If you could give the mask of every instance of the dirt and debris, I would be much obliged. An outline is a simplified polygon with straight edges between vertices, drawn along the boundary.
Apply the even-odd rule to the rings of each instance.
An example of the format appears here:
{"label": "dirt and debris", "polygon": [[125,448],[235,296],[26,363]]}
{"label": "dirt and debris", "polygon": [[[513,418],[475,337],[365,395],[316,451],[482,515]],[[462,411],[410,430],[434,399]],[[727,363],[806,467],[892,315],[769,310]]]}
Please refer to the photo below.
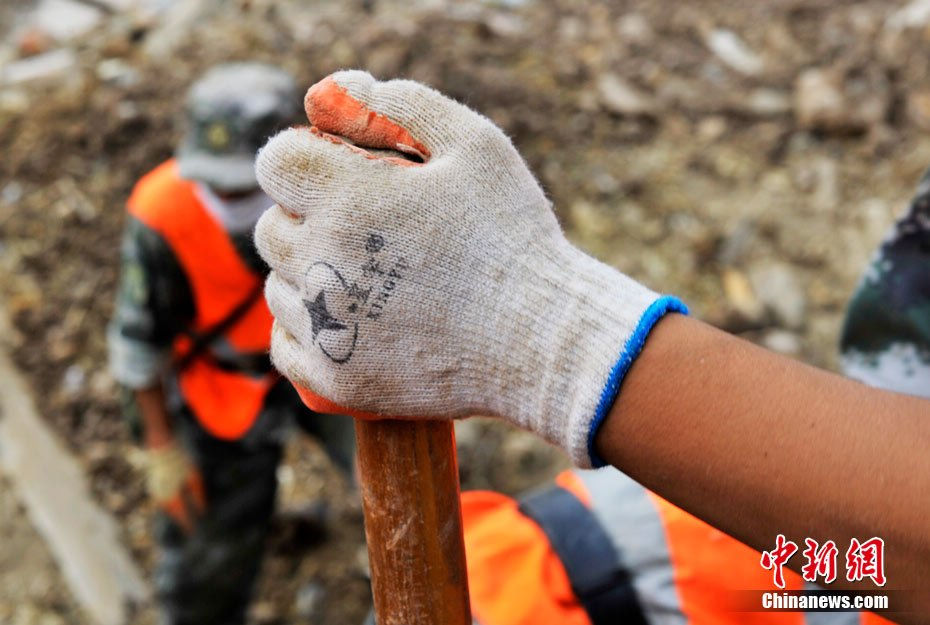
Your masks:
{"label": "dirt and debris", "polygon": [[[178,116],[187,84],[211,64],[240,58],[275,62],[294,72],[306,86],[339,67],[362,67],[383,78],[402,76],[424,81],[485,113],[508,132],[542,182],[571,238],[589,252],[656,288],[681,295],[697,316],[815,365],[832,367],[844,306],[871,253],[930,162],[930,5],[926,0],[842,2],[807,0],[739,4],[716,0],[670,6],[645,0],[363,2],[94,0],[79,22],[56,31],[28,18],[40,3],[18,0],[0,7],[0,293],[16,325],[15,361],[31,377],[42,411],[85,462],[100,502],[125,521],[126,540],[143,566],[151,566],[152,552],[137,457],[120,416],[115,385],[106,372],[104,329],[113,304],[124,202],[135,180],[171,153],[179,135]],[[360,514],[347,485],[339,481],[313,445],[290,449],[290,506],[324,500],[331,530],[326,541],[307,541],[293,528],[276,533],[252,617],[254,623],[358,623],[367,609]],[[464,426],[459,436],[465,485],[513,492],[546,478],[564,463],[558,454],[530,437],[480,420]]]}

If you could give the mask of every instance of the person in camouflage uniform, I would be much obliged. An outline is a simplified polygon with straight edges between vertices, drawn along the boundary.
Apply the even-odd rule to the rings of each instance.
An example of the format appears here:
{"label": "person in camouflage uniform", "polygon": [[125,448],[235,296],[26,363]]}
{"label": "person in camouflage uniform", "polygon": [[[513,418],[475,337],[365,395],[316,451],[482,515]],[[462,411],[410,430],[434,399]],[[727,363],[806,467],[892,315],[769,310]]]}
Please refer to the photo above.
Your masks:
{"label": "person in camouflage uniform", "polygon": [[930,398],[930,169],[919,182],[915,196],[903,217],[899,219],[869,265],[849,305],[841,337],[841,367],[845,375],[870,385],[898,392]]}
{"label": "person in camouflage uniform", "polygon": [[[114,317],[108,330],[111,370],[127,391],[127,408],[147,450],[149,492],[160,508],[154,527],[160,550],[154,581],[164,622],[173,625],[221,625],[243,623],[274,508],[282,446],[294,424],[319,437],[337,465],[350,475],[354,448],[351,419],[310,413],[287,381],[273,373],[266,348],[250,355],[231,352],[229,334],[239,325],[250,323],[261,331],[266,311],[260,287],[268,271],[252,244],[252,231],[260,213],[273,202],[257,188],[253,168],[254,153],[272,133],[294,121],[300,101],[293,78],[274,67],[251,63],[215,67],[191,89],[188,100],[188,131],[177,157],[148,176],[171,181],[172,188],[192,190],[193,206],[205,212],[230,244],[228,252],[254,286],[243,286],[247,314],[234,310],[222,311],[227,328],[195,328],[203,301],[200,284],[186,263],[191,250],[178,247],[196,245],[198,233],[176,236],[151,225],[178,202],[176,196],[156,194],[148,213],[130,210],[122,246],[122,273]],[[257,413],[243,432],[219,435],[209,425],[223,425],[224,415],[195,410],[180,381],[187,369],[196,366],[207,372],[235,373],[244,379],[268,381]],[[179,337],[191,337],[182,359],[178,351]],[[148,181],[148,189],[168,184]],[[156,217],[150,223],[140,214]]]}

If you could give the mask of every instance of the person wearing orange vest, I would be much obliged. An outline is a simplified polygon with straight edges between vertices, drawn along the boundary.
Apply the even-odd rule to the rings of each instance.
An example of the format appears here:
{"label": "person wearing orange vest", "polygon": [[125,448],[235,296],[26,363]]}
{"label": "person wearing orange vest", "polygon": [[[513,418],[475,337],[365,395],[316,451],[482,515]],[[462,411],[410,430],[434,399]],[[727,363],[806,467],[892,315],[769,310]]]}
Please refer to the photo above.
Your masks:
{"label": "person wearing orange vest", "polygon": [[[470,594],[474,621],[481,625],[689,625],[877,625],[889,622],[875,614],[851,612],[790,612],[760,611],[761,591],[782,592],[773,583],[773,573],[760,565],[761,554],[654,494],[611,466],[598,470],[564,471],[551,486],[517,499],[489,491],[463,492],[462,509]],[[785,568],[785,590],[814,590],[819,588]],[[837,560],[838,574],[843,575],[842,552]]]}
{"label": "person wearing orange vest", "polygon": [[273,370],[268,355],[272,319],[262,292],[267,269],[254,248],[251,235],[259,215],[273,202],[257,188],[253,164],[256,151],[269,136],[292,122],[301,102],[293,78],[276,68],[257,63],[237,63],[215,67],[193,86],[187,100],[188,130],[177,155],[142,178],[129,197],[127,223],[122,249],[122,275],[114,318],[108,332],[111,368],[117,380],[128,390],[146,448],[148,491],[160,509],[155,528],[161,551],[154,580],[166,624],[225,625],[243,623],[274,505],[282,443],[294,423],[319,436],[337,465],[350,474],[353,449],[352,420],[314,414],[304,407],[290,384]]}
{"label": "person wearing orange vest", "polygon": [[[785,589],[774,586],[772,572],[760,565],[761,553],[716,529],[650,491],[611,466],[596,470],[571,470],[560,473],[552,484],[515,499],[492,491],[463,491],[461,504],[473,625],[888,625],[890,621],[868,612],[761,611],[761,591],[773,592],[830,589],[803,580],[800,574],[784,569]],[[842,576],[842,553],[836,561],[837,574]],[[375,625],[375,615],[370,612],[365,625]]]}

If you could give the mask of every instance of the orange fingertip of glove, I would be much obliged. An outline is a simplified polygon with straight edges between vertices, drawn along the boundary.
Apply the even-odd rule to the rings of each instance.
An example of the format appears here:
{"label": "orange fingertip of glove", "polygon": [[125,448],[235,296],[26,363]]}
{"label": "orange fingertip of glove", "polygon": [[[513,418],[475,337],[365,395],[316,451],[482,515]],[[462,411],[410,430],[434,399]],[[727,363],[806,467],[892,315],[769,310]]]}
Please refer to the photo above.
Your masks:
{"label": "orange fingertip of glove", "polygon": [[361,419],[368,420],[377,420],[387,418],[373,413],[355,410],[344,407],[297,384],[293,385],[304,404],[314,412],[326,414],[337,414],[350,416]]}
{"label": "orange fingertip of glove", "polygon": [[421,163],[411,161],[398,157],[391,157],[379,156],[367,150],[346,141],[342,137],[322,131],[317,126],[311,126],[309,131],[313,134],[332,143],[341,145],[366,158],[374,160],[379,160],[402,166],[419,166]]}
{"label": "orange fingertip of glove", "polygon": [[418,418],[392,415],[390,416],[356,410],[345,407],[315,393],[297,384],[292,383],[299,396],[303,402],[308,408],[317,413],[345,415],[364,420],[411,420]]}
{"label": "orange fingertip of glove", "polygon": [[327,134],[345,138],[363,148],[388,149],[418,156],[425,161],[430,157],[430,151],[404,128],[383,115],[371,110],[362,103],[353,97],[330,76],[314,84],[307,92],[304,101],[305,111],[312,126]]}

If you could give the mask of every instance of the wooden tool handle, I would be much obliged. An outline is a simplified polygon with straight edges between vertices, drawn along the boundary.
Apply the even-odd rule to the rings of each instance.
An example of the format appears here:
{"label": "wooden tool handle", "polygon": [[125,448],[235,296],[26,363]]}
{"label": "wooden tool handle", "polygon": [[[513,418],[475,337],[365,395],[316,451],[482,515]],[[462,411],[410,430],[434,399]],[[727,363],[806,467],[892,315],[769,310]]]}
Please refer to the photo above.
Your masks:
{"label": "wooden tool handle", "polygon": [[469,598],[462,528],[459,486],[453,424],[448,421],[357,420],[356,437],[359,474],[377,625],[471,625]]}

